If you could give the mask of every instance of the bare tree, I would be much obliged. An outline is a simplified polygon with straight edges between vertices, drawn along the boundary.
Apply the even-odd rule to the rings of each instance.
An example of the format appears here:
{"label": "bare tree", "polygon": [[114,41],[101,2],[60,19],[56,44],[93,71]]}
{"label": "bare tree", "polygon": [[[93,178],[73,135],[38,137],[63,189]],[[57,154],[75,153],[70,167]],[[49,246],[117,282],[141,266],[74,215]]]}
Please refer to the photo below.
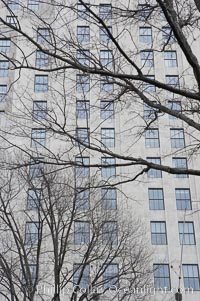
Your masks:
{"label": "bare tree", "polygon": [[[100,6],[100,12],[95,5],[89,5],[81,0],[77,5],[73,0],[66,5],[59,2],[52,4],[45,4],[48,8],[48,21],[38,10],[39,4],[26,7],[19,3],[19,18],[14,16],[13,6],[2,1],[2,8],[6,16],[9,12],[12,17],[1,17],[1,33],[4,43],[10,43],[5,37],[11,38],[11,50],[15,48],[19,55],[15,56],[6,50],[9,46],[3,46],[1,54],[4,59],[9,62],[10,69],[15,71],[15,78],[5,97],[9,99],[9,94],[21,101],[19,118],[24,118],[24,109],[27,115],[27,99],[32,99],[33,83],[33,74],[31,70],[35,72],[35,91],[41,91],[47,83],[49,96],[52,100],[50,106],[54,105],[49,112],[48,122],[43,125],[50,135],[59,136],[71,142],[70,149],[77,141],[92,153],[99,153],[104,156],[112,157],[117,159],[117,166],[132,166],[137,171],[130,181],[152,168],[173,174],[184,174],[199,175],[199,168],[194,167],[165,165],[158,162],[152,162],[140,156],[135,146],[139,140],[145,133],[154,135],[151,129],[157,127],[157,122],[166,118],[166,114],[183,122],[184,134],[179,125],[171,133],[171,139],[178,140],[185,134],[187,138],[187,146],[184,142],[174,147],[164,156],[187,154],[195,159],[194,154],[198,154],[199,144],[198,134],[199,130],[199,64],[196,52],[196,40],[198,36],[199,13],[198,6],[194,0],[187,3],[172,1],[145,1],[138,6],[132,6],[127,2],[104,6]],[[94,90],[94,97],[101,100],[101,110],[110,111],[111,116],[113,105],[115,113],[135,120],[134,124],[125,123],[123,138],[127,149],[121,152],[99,144],[98,130],[102,125],[103,120],[90,132],[87,120],[80,135],[90,135],[92,143],[86,143],[77,136],[74,127],[78,127],[77,120],[69,118],[70,111],[75,104],[75,90],[79,93],[81,100],[86,100],[84,105],[95,111],[94,106],[87,102],[88,92]],[[163,56],[166,66],[174,67],[172,73],[165,77],[165,82],[155,77],[153,53],[159,53],[159,59]],[[136,46],[136,32],[131,28],[139,22],[139,30],[141,47]],[[180,61],[184,60],[186,68],[177,73],[177,54]],[[50,150],[49,155],[57,163],[64,166],[64,162]],[[73,21],[78,18],[84,20],[84,25],[75,27]],[[30,70],[30,77],[23,87],[23,74],[28,74],[26,69]],[[15,144],[12,139],[14,133],[10,132],[11,137],[7,136],[8,147]],[[77,106],[84,111],[83,102],[77,102]],[[129,43],[126,50],[122,45],[127,39]],[[100,40],[94,35],[99,31]],[[159,22],[154,24],[155,17]],[[103,164],[95,164],[97,168]],[[189,33],[194,29],[194,35]],[[133,141],[130,145],[130,136]],[[16,142],[16,147],[21,147]],[[23,11],[23,19],[20,17]],[[96,103],[96,109],[100,105]],[[145,111],[143,116],[143,105]],[[101,90],[99,95],[99,85]],[[5,135],[2,133],[3,140]]]}
{"label": "bare tree", "polygon": [[[1,283],[0,296],[8,300],[61,300],[68,296],[69,300],[97,300],[101,296],[108,296],[112,301],[117,295],[119,300],[128,300],[132,298],[139,300],[144,300],[146,296],[135,289],[144,287],[151,284],[151,269],[150,265],[151,255],[147,248],[145,238],[144,229],[140,221],[130,222],[127,213],[118,214],[116,210],[108,210],[108,206],[114,206],[104,196],[110,192],[105,190],[104,195],[97,198],[98,193],[97,189],[79,188],[75,189],[73,181],[69,174],[64,175],[53,171],[46,173],[40,169],[42,173],[40,178],[33,178],[36,174],[29,167],[29,179],[32,174],[32,178],[27,183],[27,167],[10,173],[6,172],[1,179],[1,204],[0,209],[1,231],[1,246],[0,269]],[[29,189],[26,197],[27,187]]]}
{"label": "bare tree", "polygon": [[[2,102],[1,128],[1,168],[9,173],[1,178],[1,218],[6,227],[2,231],[2,255],[1,259],[3,294],[11,293],[11,300],[20,300],[22,293],[24,300],[34,300],[38,287],[41,298],[45,299],[44,286],[54,285],[52,301],[60,300],[62,291],[74,282],[82,285],[87,277],[91,286],[96,288],[95,292],[78,290],[70,295],[71,300],[91,300],[99,297],[98,288],[102,288],[109,293],[106,275],[108,265],[117,264],[118,277],[112,276],[111,285],[120,284],[121,290],[118,299],[132,299],[131,290],[148,282],[148,265],[149,255],[141,241],[144,237],[140,227],[127,220],[127,211],[119,218],[102,209],[101,198],[97,190],[121,189],[120,185],[153,176],[151,172],[199,176],[200,172],[198,160],[199,150],[199,103],[200,71],[198,53],[199,23],[199,5],[197,1],[146,0],[138,5],[129,1],[112,1],[112,6],[108,4],[98,6],[81,0],[77,3],[71,0],[66,3],[56,1],[49,3],[33,1],[26,5],[22,2],[6,2],[1,0],[2,15],[0,19],[0,48],[2,77],[9,77],[9,82],[0,83],[0,98]],[[27,247],[24,238],[25,220],[21,221],[21,213],[16,204],[28,187],[36,200],[41,188],[42,200],[39,207],[35,205],[35,214],[24,209],[24,196],[22,205],[24,215],[38,232],[36,245]],[[88,219],[91,227],[90,239],[74,247],[74,225],[81,227],[80,221],[88,228]],[[116,230],[113,223],[104,226],[105,222],[116,222],[119,228],[118,243],[114,246],[111,239],[102,245],[103,229]],[[76,210],[77,195],[89,193],[93,200],[92,207],[85,210]],[[159,148],[159,139],[165,139],[165,146],[159,154],[147,157],[144,148]],[[37,186],[30,175],[39,174]],[[71,255],[78,261],[76,266],[72,267]],[[158,123],[163,124],[163,132],[159,133]],[[19,187],[17,178],[25,182]],[[154,59],[161,63],[155,68]],[[6,241],[9,234],[11,245]],[[33,276],[31,268],[36,269]],[[115,123],[116,116],[120,124]],[[45,263],[48,270],[40,263]],[[143,297],[136,295],[137,300]]]}

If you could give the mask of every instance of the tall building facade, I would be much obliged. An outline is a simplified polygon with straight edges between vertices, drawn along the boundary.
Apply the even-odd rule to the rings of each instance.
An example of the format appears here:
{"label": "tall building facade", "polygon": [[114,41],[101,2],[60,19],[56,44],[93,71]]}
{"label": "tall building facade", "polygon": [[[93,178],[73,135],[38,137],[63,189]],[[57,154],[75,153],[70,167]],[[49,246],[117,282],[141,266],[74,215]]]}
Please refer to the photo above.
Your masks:
{"label": "tall building facade", "polygon": [[[80,1],[41,2],[37,0],[14,1],[1,2],[0,45],[0,100],[2,189],[1,204],[1,287],[0,300],[34,300],[128,300],[175,300],[175,294],[180,288],[183,301],[198,301],[200,297],[200,205],[198,133],[198,87],[190,61],[183,50],[185,41],[177,38],[177,28],[170,25],[167,14],[174,16],[170,7],[166,14],[159,1],[152,2],[91,0],[87,3]],[[199,59],[198,49],[199,45],[198,28],[193,33],[186,32],[183,24],[183,33],[195,56]],[[181,4],[174,8],[183,20],[194,4],[191,0],[181,11]],[[192,18],[198,18],[198,12],[191,10]]]}

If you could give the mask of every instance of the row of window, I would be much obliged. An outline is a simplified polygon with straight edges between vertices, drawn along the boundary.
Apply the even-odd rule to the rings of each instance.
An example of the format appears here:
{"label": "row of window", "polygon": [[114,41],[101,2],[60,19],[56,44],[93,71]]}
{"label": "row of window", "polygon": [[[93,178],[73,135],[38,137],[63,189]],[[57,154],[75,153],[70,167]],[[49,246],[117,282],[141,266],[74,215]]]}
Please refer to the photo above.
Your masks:
{"label": "row of window", "polygon": [[[197,264],[183,264],[182,267],[183,273],[183,277],[184,285],[185,289],[196,290],[200,290],[200,285],[199,268]],[[167,288],[169,291],[171,288],[170,273],[169,264],[154,264],[154,287],[158,289],[163,288]]]}
{"label": "row of window", "polygon": [[[79,74],[77,74],[76,79],[76,89],[78,93],[82,93],[91,91],[90,90],[90,79],[89,75]],[[35,78],[34,87],[34,91],[37,92],[47,92],[49,88],[48,81],[48,75],[36,75]],[[107,82],[105,78],[101,78],[100,83],[100,90],[104,92],[112,92],[113,90],[113,85],[114,84]],[[167,81],[166,83],[171,86],[176,87],[177,87],[177,84],[178,76],[166,76]],[[155,92],[156,87],[152,84],[147,83],[143,83],[143,87],[144,91],[149,92]],[[0,94],[6,94],[7,89],[7,85],[0,85]],[[148,78],[153,77],[150,79],[154,79],[154,76],[148,76]]]}
{"label": "row of window", "polygon": [[[163,189],[161,188],[149,188],[148,191],[149,205],[149,209],[152,210],[165,210],[164,197]],[[175,191],[176,202],[176,206],[177,210],[190,210],[192,209],[192,205],[191,198],[190,189],[186,188],[176,188]]]}
{"label": "row of window", "polygon": [[[8,2],[7,3],[10,10],[17,10],[21,7],[20,6],[19,0],[8,0]],[[27,4],[29,9],[34,10],[38,10],[39,8],[40,1],[42,3],[40,0],[28,0],[28,3]]]}
{"label": "row of window", "polygon": [[[152,221],[151,224],[151,241],[152,245],[167,245],[167,239],[166,222],[160,221]],[[179,238],[180,244],[187,245],[194,245],[196,244],[195,235],[194,226],[193,222],[178,222],[179,236]]]}
{"label": "row of window", "polygon": [[[174,168],[181,169],[188,169],[187,160],[187,158],[180,157],[176,158],[172,158],[172,165]],[[151,168],[147,173],[148,178],[162,178],[162,171],[160,170],[155,169]],[[146,159],[148,160],[147,161],[151,163],[160,165],[161,163],[161,158],[159,157],[156,158],[150,157]],[[186,178],[189,176],[186,174],[178,174],[178,172],[175,176],[178,178]]]}
{"label": "row of window", "polygon": [[[149,210],[165,210],[164,194],[162,188],[148,188]],[[102,208],[105,210],[117,210],[117,192],[115,188],[101,188],[101,196]],[[175,190],[176,206],[177,210],[191,210],[192,208],[190,189],[186,188],[176,188]],[[88,210],[90,207],[90,189],[81,188],[77,188],[76,199],[76,210]],[[27,204],[27,209],[32,210],[38,209],[41,203],[42,199],[42,189],[28,189]]]}
{"label": "row of window", "polygon": [[[145,120],[150,120],[155,119],[156,115],[157,113],[158,115],[158,110],[152,107],[151,107],[144,103],[144,109],[143,107],[144,112],[143,117]],[[167,105],[170,110],[177,114],[182,112],[182,106],[180,101],[168,101],[168,105]],[[175,119],[178,118],[172,115],[169,115],[169,119]],[[154,102],[152,103],[156,104],[156,102]]]}
{"label": "row of window", "polygon": [[[87,178],[87,180],[90,176],[90,158],[88,157],[76,157],[76,162],[77,164],[75,168],[75,175],[76,179]],[[112,157],[104,157],[102,158],[101,159],[101,174],[102,178],[107,179],[111,178],[116,176],[116,159]],[[29,173],[29,177],[32,179],[41,177],[43,172],[44,165],[41,161],[41,163],[33,164],[30,165]],[[173,158],[173,167],[176,168],[183,169],[187,169],[187,159],[185,158]],[[157,169],[151,168],[147,173],[148,178],[162,178],[162,171]],[[150,157],[146,159],[152,163],[160,165],[161,163],[161,159],[159,158],[154,158]],[[177,172],[176,177],[179,178],[185,178],[189,176],[186,174],[178,174]],[[39,160],[42,158],[36,158]]]}
{"label": "row of window", "polygon": [[[187,289],[191,291],[196,291],[200,290],[200,285],[199,268],[197,264],[183,264],[182,266],[184,286],[186,290]],[[154,278],[154,287],[157,289],[170,290],[171,286],[170,271],[169,264],[153,264]],[[91,284],[90,275],[91,277],[90,267],[89,263],[84,265],[76,263],[73,266],[73,284],[77,285],[81,288],[87,288]],[[115,263],[102,266],[102,281],[104,289],[110,288],[111,290],[113,286],[118,286],[119,282],[119,266]],[[36,272],[37,266],[34,264],[30,264],[29,267],[31,273],[32,281],[34,282],[36,278]]]}
{"label": "row of window", "polygon": [[[74,244],[77,245],[89,244],[90,240],[90,223],[86,221],[75,221],[74,224]],[[117,245],[118,243],[118,229],[117,222],[115,221],[107,221],[102,224],[102,243],[105,244]],[[25,231],[25,245],[36,245],[38,244],[39,236],[39,223],[37,222],[26,222]]]}
{"label": "row of window", "polygon": [[[139,27],[139,41],[142,43],[147,43],[149,44],[153,42],[152,27],[148,26],[143,26],[145,27]],[[175,39],[172,31],[170,27],[168,26],[163,26],[161,31],[162,33],[162,37],[163,43],[166,43],[171,44],[175,42]]]}
{"label": "row of window", "polygon": [[[101,197],[102,209],[105,210],[116,210],[117,208],[117,190],[114,188],[102,188],[101,191]],[[90,190],[85,188],[78,187],[77,189],[76,187],[76,210],[78,211],[85,210],[89,210],[90,206]],[[27,199],[27,209],[30,210],[36,210],[42,205],[42,201],[43,197],[42,194],[42,190],[38,188],[34,189],[30,189],[28,190]]]}
{"label": "row of window", "polygon": [[[74,221],[74,244],[77,245],[89,244],[90,240],[90,222],[86,221]],[[151,241],[152,245],[167,245],[167,237],[166,222],[162,221],[151,221]],[[179,240],[181,245],[195,245],[196,243],[194,226],[194,222],[178,222],[179,236]],[[105,244],[118,245],[118,227],[116,221],[107,221],[102,224],[102,243]],[[27,222],[25,230],[25,245],[34,245],[38,244],[39,234],[39,222]]]}
{"label": "row of window", "polygon": [[[184,130],[179,128],[177,129],[170,129],[170,133],[171,147],[174,148],[181,148],[185,147],[185,143]],[[148,148],[156,148],[160,147],[159,130],[157,129],[149,129],[145,131],[145,146]]]}
{"label": "row of window", "polygon": [[[170,129],[170,133],[171,147],[174,148],[181,148],[185,147],[185,142],[184,131],[185,130],[177,128],[179,129]],[[153,129],[153,128],[145,131],[145,146],[148,148],[156,148],[160,147],[159,130],[157,129]],[[115,129],[113,128],[102,128],[101,131],[101,143],[103,146],[110,147],[114,147],[115,145]],[[77,128],[76,131],[76,136],[80,143],[82,143],[86,145],[89,145],[90,141],[90,129],[88,128]],[[36,130],[40,132],[40,129]]]}
{"label": "row of window", "polygon": [[[99,7],[99,16],[103,19],[110,19],[112,15],[112,8],[111,4],[100,4]],[[89,13],[86,8],[86,7],[81,4],[82,3],[77,3],[77,14],[78,18],[83,19],[88,19],[89,15]],[[38,10],[39,8],[40,3],[44,3],[42,1],[38,0],[28,0],[27,7],[32,10]],[[19,0],[9,0],[8,3],[8,7],[12,10],[18,10],[20,6],[19,5]]]}
{"label": "row of window", "polygon": [[[164,194],[162,188],[148,188],[149,210],[165,210]],[[117,210],[117,192],[115,188],[101,188],[101,196],[102,208],[105,210]],[[177,210],[191,210],[192,206],[190,190],[189,188],[176,188],[175,190],[176,206]],[[76,194],[76,210],[88,210],[90,207],[90,191],[91,190],[79,187]],[[38,209],[40,205],[42,198],[42,189],[28,189],[27,204],[27,209],[31,210]]]}

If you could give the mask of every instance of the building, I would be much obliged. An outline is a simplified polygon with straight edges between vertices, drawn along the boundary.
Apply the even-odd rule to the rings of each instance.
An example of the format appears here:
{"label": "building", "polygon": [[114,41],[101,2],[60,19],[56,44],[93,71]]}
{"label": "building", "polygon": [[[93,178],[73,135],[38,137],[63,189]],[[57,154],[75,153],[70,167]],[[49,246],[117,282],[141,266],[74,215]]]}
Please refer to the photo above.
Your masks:
{"label": "building", "polygon": [[[5,295],[13,295],[14,300],[18,300],[14,293],[25,295],[28,300],[64,300],[66,295],[75,300],[77,292],[79,300],[89,293],[90,300],[111,300],[114,295],[116,300],[129,300],[131,295],[141,296],[144,292],[150,300],[173,300],[178,287],[182,290],[184,301],[198,301],[200,297],[200,234],[199,175],[198,78],[199,69],[194,57],[199,58],[198,50],[199,42],[197,27],[192,34],[184,31],[187,26],[193,28],[199,11],[194,12],[192,25],[183,25],[171,30],[170,24],[174,11],[170,7],[167,13],[172,17],[167,21],[158,4],[142,2],[91,0],[88,7],[77,1],[43,3],[37,0],[15,1],[1,2],[2,19],[0,25],[0,61],[1,161],[2,170],[1,181],[1,248],[2,258],[0,263],[2,292],[0,300],[6,300]],[[181,10],[181,3],[177,4],[181,20],[185,20],[188,11],[193,12],[195,5],[191,1]],[[85,290],[88,285],[96,290]]]}

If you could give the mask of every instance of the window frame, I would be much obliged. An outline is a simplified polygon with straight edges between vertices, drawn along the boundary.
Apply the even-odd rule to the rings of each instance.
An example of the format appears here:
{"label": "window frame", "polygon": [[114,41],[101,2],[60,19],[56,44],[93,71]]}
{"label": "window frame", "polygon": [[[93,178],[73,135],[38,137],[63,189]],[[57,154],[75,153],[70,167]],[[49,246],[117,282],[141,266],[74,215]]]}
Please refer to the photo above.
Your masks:
{"label": "window frame", "polygon": [[154,245],[167,245],[168,243],[167,237],[167,233],[166,222],[164,221],[152,221],[150,222],[151,228],[151,244]]}
{"label": "window frame", "polygon": [[[139,42],[142,43],[148,44],[152,43],[153,38],[152,35],[152,27],[150,26],[140,26],[139,29]],[[147,30],[148,34],[144,34]]]}
{"label": "window frame", "polygon": [[[184,285],[185,289],[191,289],[191,288],[195,291],[199,291],[200,289],[200,279],[199,268],[198,264],[182,264],[183,276]],[[198,288],[195,288],[190,285],[188,286],[186,285],[186,281],[190,283],[191,279],[194,279],[198,280]],[[193,277],[190,276],[191,272],[191,271],[188,270],[189,267],[192,268]],[[194,277],[194,268],[196,268],[196,277]],[[186,274],[186,268],[187,270],[187,277]],[[196,280],[194,283],[196,282],[197,284]],[[191,280],[193,281],[195,280]]]}
{"label": "window frame", "polygon": [[78,25],[77,28],[77,39],[79,43],[89,43],[90,41],[90,27],[85,25],[86,26],[80,25],[82,26]]}
{"label": "window frame", "polygon": [[[148,148],[160,148],[160,144],[159,129],[157,128],[150,128],[145,131],[145,147]],[[150,134],[152,133],[153,135]],[[156,136],[155,134],[156,132]]]}
{"label": "window frame", "polygon": [[110,148],[114,148],[115,146],[115,128],[101,128],[101,144],[103,147]]}
{"label": "window frame", "polygon": [[34,148],[40,148],[45,147],[46,143],[46,129],[44,128],[32,128],[31,135],[31,147]]}
{"label": "window frame", "polygon": [[[177,210],[192,210],[192,206],[191,195],[190,188],[175,188],[176,207]],[[180,196],[182,194],[186,195],[185,191],[189,192],[188,193],[189,198],[181,198],[179,197],[178,199],[178,191]],[[187,204],[187,206],[185,205],[184,207],[183,203]],[[179,192],[182,191],[182,193]],[[183,192],[184,190],[184,194]],[[189,207],[188,205],[189,203]]]}
{"label": "window frame", "polygon": [[[149,209],[152,210],[165,210],[164,195],[164,193],[163,188],[148,188],[148,193],[149,205]],[[157,198],[155,197],[157,192],[160,192],[157,194]],[[160,196],[162,197],[159,197]]]}
{"label": "window frame", "polygon": [[99,4],[99,17],[103,20],[107,20],[107,21],[111,19],[112,19],[112,4],[110,3],[102,3],[104,4]]}
{"label": "window frame", "polygon": [[101,101],[100,104],[100,115],[101,119],[105,120],[110,119],[114,119],[114,105],[113,101]]}
{"label": "window frame", "polygon": [[[167,68],[171,68],[178,67],[177,54],[178,53],[174,50],[165,50],[164,53],[164,59],[165,67]],[[174,58],[172,57],[167,57],[167,54],[175,54]]]}
{"label": "window frame", "polygon": [[[162,178],[162,171],[160,170],[155,169],[151,168],[150,169],[147,173],[147,177],[150,178]],[[161,158],[159,157],[147,157],[147,161],[149,161],[151,163],[157,164],[161,165]]]}
{"label": "window frame", "polygon": [[[90,91],[90,77],[89,75],[81,74],[77,74],[76,77],[76,92],[79,93],[89,93]],[[84,81],[81,79],[85,79]]]}
{"label": "window frame", "polygon": [[140,58],[142,66],[142,67],[146,67],[153,68],[154,66],[154,54],[153,50],[141,50],[140,53]]}
{"label": "window frame", "polygon": [[[90,222],[86,221],[85,221],[78,220],[74,221],[74,245],[82,245],[89,244],[90,242]],[[79,231],[83,229],[84,228],[84,231]],[[84,224],[84,227],[83,226]]]}
{"label": "window frame", "polygon": [[[101,194],[102,206],[104,210],[117,210],[117,192],[116,188],[112,188],[107,187],[109,188],[101,188]],[[113,191],[112,192],[112,193],[109,192]]]}
{"label": "window frame", "polygon": [[[30,246],[37,245],[39,241],[39,236],[40,226],[38,221],[27,221],[25,225],[25,240],[24,244],[27,246]],[[34,225],[34,227],[30,229],[30,225],[32,225],[31,227]],[[34,230],[36,231],[33,231]]]}
{"label": "window frame", "polygon": [[183,222],[179,221],[178,224],[179,233],[179,237],[180,245],[196,245],[196,238],[195,233],[194,222],[192,221]]}
{"label": "window frame", "polygon": [[170,134],[171,148],[184,148],[186,146],[185,141],[185,136],[184,129],[182,128],[170,128]]}
{"label": "window frame", "polygon": [[[153,264],[154,276],[154,288],[157,289],[163,288],[164,289],[166,287],[168,291],[169,290],[171,289],[171,282],[170,271],[169,264]],[[163,287],[159,284],[163,283]],[[159,269],[161,269],[164,271],[159,271]],[[157,273],[156,271],[158,271],[158,275]],[[157,282],[158,279],[158,284]],[[165,268],[165,272],[164,270]]]}
{"label": "window frame", "polygon": [[34,87],[34,92],[37,93],[44,93],[48,92],[49,88],[49,80],[48,75],[40,75],[36,74],[35,76]]}
{"label": "window frame", "polygon": [[[101,175],[102,179],[109,179],[115,177],[116,177],[116,158],[110,157],[102,157],[101,160],[101,164],[105,166],[102,166],[101,169]],[[108,166],[106,167],[106,166],[108,162]],[[115,165],[113,166],[109,166],[110,165]],[[113,163],[110,162],[112,161]]]}

